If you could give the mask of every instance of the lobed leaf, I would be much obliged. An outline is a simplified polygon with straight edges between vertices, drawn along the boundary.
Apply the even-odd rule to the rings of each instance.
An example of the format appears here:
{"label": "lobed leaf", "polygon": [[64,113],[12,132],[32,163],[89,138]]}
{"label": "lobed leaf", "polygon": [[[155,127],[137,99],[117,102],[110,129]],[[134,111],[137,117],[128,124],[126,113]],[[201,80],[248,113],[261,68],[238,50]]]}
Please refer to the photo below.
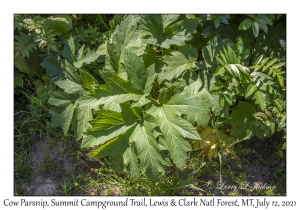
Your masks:
{"label": "lobed leaf", "polygon": [[116,28],[112,35],[107,43],[107,52],[108,58],[107,56],[108,61],[116,73],[120,73],[124,72],[121,65],[123,57],[122,53],[122,49],[125,48],[131,51],[139,56],[144,53],[145,47],[146,49],[146,44],[142,42],[141,36],[140,34],[136,32],[136,16],[134,15],[128,15]]}
{"label": "lobed leaf", "polygon": [[[182,73],[186,71],[196,67],[196,66],[197,53],[196,49],[191,47],[192,46],[186,46],[186,48],[184,48],[180,51],[176,51],[172,52],[170,56],[167,55],[162,58],[162,61],[166,64],[162,67],[162,71],[158,78],[160,82],[161,81],[165,79],[168,80],[172,80],[173,78],[177,78],[182,75]],[[195,56],[196,56],[196,57],[192,57]]]}
{"label": "lobed leaf", "polygon": [[181,46],[185,45],[187,41],[192,39],[192,35],[195,31],[198,21],[194,19],[185,19],[181,21],[171,24],[173,22],[177,20],[179,16],[177,15],[139,15],[137,20],[139,33],[142,34],[144,40],[149,44],[157,45],[167,49],[169,49],[171,45]]}
{"label": "lobed leaf", "polygon": [[[147,112],[154,116],[157,120],[165,139],[165,141],[169,149],[170,156],[175,165],[179,168],[183,170],[187,156],[186,152],[191,151],[191,147],[189,143],[184,138],[195,139],[200,139],[199,135],[191,124],[179,116],[179,114],[188,114],[202,110],[195,104],[199,104],[199,99],[194,96],[183,95],[178,95],[173,93],[172,89],[166,89],[160,93],[159,104],[152,104],[151,108]],[[189,101],[184,99],[189,96]]]}

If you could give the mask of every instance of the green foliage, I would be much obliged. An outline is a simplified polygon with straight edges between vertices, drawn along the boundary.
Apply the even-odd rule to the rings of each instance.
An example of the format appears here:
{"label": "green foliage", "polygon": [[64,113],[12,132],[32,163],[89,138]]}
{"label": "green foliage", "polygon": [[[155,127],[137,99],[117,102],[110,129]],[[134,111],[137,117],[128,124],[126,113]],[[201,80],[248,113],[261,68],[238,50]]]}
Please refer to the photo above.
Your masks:
{"label": "green foliage", "polygon": [[55,15],[57,16],[46,18],[43,22],[49,29],[54,31],[54,33],[58,36],[60,36],[67,33],[71,28],[72,26],[72,19],[67,15]]}
{"label": "green foliage", "polygon": [[38,56],[38,55],[37,51],[33,51],[28,58],[26,57],[21,57],[23,56],[18,53],[14,56],[14,64],[17,69],[21,72],[29,75],[33,75],[39,77],[43,74],[42,73],[40,66],[41,60]]}
{"label": "green foliage", "polygon": [[15,35],[15,40],[16,38],[17,42],[15,42],[15,49],[21,52],[21,55],[24,57],[29,57],[29,52],[32,52],[34,48],[35,50],[36,48],[35,44],[34,46],[34,42],[32,38],[33,37],[28,36],[28,35],[21,32],[19,32],[19,35]]}
{"label": "green foliage", "polygon": [[249,18],[247,18],[239,25],[239,29],[243,30],[247,30],[250,28],[252,28],[253,33],[255,37],[257,37],[259,33],[259,29],[262,29],[266,34],[268,31],[268,25],[271,26],[273,25],[273,21],[275,20],[275,15],[270,15],[272,14],[266,15],[261,14],[259,15],[249,15],[248,14]]}
{"label": "green foliage", "polygon": [[[57,90],[48,95],[53,127],[62,127],[64,135],[72,130],[76,139],[81,142],[81,148],[92,148],[91,157],[100,159],[109,156],[110,167],[118,172],[125,171],[137,179],[142,173],[154,181],[169,166],[174,166],[181,170],[184,169],[189,153],[194,150],[199,150],[211,160],[223,152],[233,152],[229,148],[238,141],[252,137],[266,138],[278,131],[285,130],[286,73],[285,66],[285,29],[283,25],[285,16],[265,15],[215,15],[85,15],[29,16],[20,24],[21,16],[15,16],[15,43],[16,65],[24,73],[41,76],[29,68],[29,64],[34,58],[33,53],[37,53],[40,59],[41,69],[46,70],[50,81],[56,85]],[[20,78],[16,77],[17,85],[21,86]]]}
{"label": "green foliage", "polygon": [[163,80],[172,80],[173,78],[177,78],[182,75],[182,73],[193,68],[196,68],[196,61],[198,56],[197,53],[196,49],[190,46],[191,45],[186,45],[180,48],[179,47],[179,51],[174,51],[170,53],[172,55],[165,55],[161,60],[166,64],[162,67],[161,78]]}
{"label": "green foliage", "polygon": [[65,44],[63,50],[62,49],[61,54],[66,60],[66,61],[73,65],[77,68],[81,68],[85,62],[85,64],[90,64],[90,63],[95,61],[99,56],[99,55],[89,49],[90,48],[85,49],[85,45],[81,46],[80,49],[79,48],[76,54],[75,51],[75,45],[72,36],[67,40],[66,39]]}
{"label": "green foliage", "polygon": [[214,24],[215,28],[218,28],[219,27],[221,22],[224,24],[229,24],[228,19],[230,19],[230,15],[226,14],[222,14],[224,15],[209,15],[207,16],[207,20],[212,20]]}
{"label": "green foliage", "polygon": [[207,155],[210,161],[213,158],[217,158],[219,152],[218,149],[221,148],[226,152],[229,153],[234,153],[232,146],[235,140],[233,136],[226,135],[226,131],[222,130],[214,129],[212,127],[208,126],[204,129],[200,129],[199,132],[203,142],[194,142],[193,146],[193,150],[196,151],[200,150],[200,154],[202,153],[207,154]]}
{"label": "green foliage", "polygon": [[185,42],[192,39],[192,34],[196,32],[195,28],[196,29],[198,22],[196,19],[190,19],[184,18],[186,19],[180,20],[180,15],[141,15],[137,17],[138,30],[140,34],[142,34],[143,38],[148,44],[152,44],[158,46],[168,49],[172,45],[182,46],[185,45]]}

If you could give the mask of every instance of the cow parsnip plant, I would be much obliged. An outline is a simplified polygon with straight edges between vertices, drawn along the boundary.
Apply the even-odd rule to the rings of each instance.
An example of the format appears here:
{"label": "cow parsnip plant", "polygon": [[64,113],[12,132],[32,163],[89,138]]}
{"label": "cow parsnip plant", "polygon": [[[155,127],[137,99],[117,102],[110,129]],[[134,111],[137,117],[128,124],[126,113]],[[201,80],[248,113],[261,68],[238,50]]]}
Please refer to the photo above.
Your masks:
{"label": "cow parsnip plant", "polygon": [[[155,179],[164,172],[166,166],[175,166],[180,169],[184,168],[189,152],[198,150],[208,155],[209,159],[216,157],[219,151],[230,151],[230,146],[239,141],[255,135],[260,138],[268,137],[280,130],[285,130],[285,72],[285,16],[276,15],[117,15],[109,23],[111,29],[102,21],[107,30],[97,33],[92,25],[88,29],[95,39],[92,44],[100,43],[97,49],[89,49],[90,43],[79,43],[78,40],[88,40],[88,35],[80,32],[82,26],[72,30],[68,24],[72,24],[71,17],[54,17],[43,21],[59,36],[65,36],[57,53],[49,53],[43,60],[43,66],[59,89],[50,96],[48,103],[53,106],[50,110],[53,126],[61,126],[64,133],[73,132],[77,140],[81,141],[81,148],[94,148],[90,155],[94,158],[111,157],[111,169],[128,172],[137,180],[142,172],[151,179]],[[52,25],[64,18],[68,27],[63,30]],[[78,23],[80,16],[73,15],[73,22]],[[27,56],[31,48],[20,52]]]}

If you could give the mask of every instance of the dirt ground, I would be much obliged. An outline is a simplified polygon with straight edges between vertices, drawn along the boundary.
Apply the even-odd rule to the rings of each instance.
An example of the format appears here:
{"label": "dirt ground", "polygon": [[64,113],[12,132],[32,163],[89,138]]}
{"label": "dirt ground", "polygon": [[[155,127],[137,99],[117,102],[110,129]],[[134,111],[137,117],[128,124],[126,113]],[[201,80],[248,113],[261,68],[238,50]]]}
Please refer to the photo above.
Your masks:
{"label": "dirt ground", "polygon": [[30,159],[31,167],[32,170],[31,175],[31,179],[30,183],[24,183],[22,187],[27,193],[35,196],[42,195],[59,195],[59,182],[63,179],[70,177],[74,171],[76,164],[71,162],[71,159],[68,154],[58,142],[52,143],[50,138],[46,138],[46,139],[38,141],[34,145],[34,149]]}
{"label": "dirt ground", "polygon": [[[60,183],[65,179],[71,178],[75,172],[75,168],[79,163],[74,162],[68,153],[66,148],[64,148],[58,143],[49,138],[48,138],[35,142],[33,151],[30,159],[31,169],[32,170],[30,182],[28,182],[21,185],[27,195],[41,196],[46,195],[50,196],[61,195],[60,187]],[[229,195],[234,190],[233,188],[235,185],[239,194],[245,195],[243,187],[247,187],[247,183],[252,190],[247,190],[248,195],[255,195],[255,190],[260,189],[264,189],[267,187],[271,187],[272,174],[275,168],[285,160],[281,158],[274,159],[272,167],[269,165],[255,164],[250,159],[254,157],[249,154],[244,154],[243,158],[250,160],[247,162],[238,164],[238,162],[229,160],[224,167],[231,170],[229,171],[243,171],[248,174],[248,178],[239,186],[227,175],[222,176],[222,183],[219,183],[219,178],[216,174],[214,186],[207,190],[216,196]],[[268,149],[265,141],[254,138],[242,144],[254,151],[259,152],[264,154],[264,151],[258,151],[264,149]],[[271,155],[266,152],[266,156]]]}

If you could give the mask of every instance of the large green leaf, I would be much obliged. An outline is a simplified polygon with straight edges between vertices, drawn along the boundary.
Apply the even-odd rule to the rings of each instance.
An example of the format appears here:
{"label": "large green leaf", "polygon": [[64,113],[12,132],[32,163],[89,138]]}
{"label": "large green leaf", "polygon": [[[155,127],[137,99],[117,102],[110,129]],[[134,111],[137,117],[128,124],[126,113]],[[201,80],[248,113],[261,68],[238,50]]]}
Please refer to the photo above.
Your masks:
{"label": "large green leaf", "polygon": [[[130,108],[128,104],[121,104],[121,112],[118,112],[106,110],[101,110],[97,112],[97,117],[91,121],[92,127],[83,140],[82,147],[89,147],[101,144],[98,148],[91,153],[91,156],[99,158],[107,156],[119,157],[120,152],[123,157],[123,163],[128,171],[137,179],[139,175],[139,171],[138,158],[140,163],[141,168],[150,179],[156,179],[160,173],[165,171],[162,165],[168,165],[168,163],[165,159],[165,155],[160,151],[158,142],[152,130],[158,125],[155,119],[151,116],[149,114],[143,113],[141,108]],[[137,150],[136,152],[128,145],[134,144]]]}
{"label": "large green leaf", "polygon": [[[81,90],[80,92],[84,94],[86,92],[85,88],[91,90],[89,91],[94,92],[94,87],[97,83],[98,84],[97,80],[88,72],[82,69],[77,69],[71,65],[66,61],[65,60],[65,65],[63,66],[64,72],[65,77],[68,79],[62,82],[64,82],[68,83],[63,85],[65,86],[60,88],[65,89],[67,88],[70,90],[65,90],[67,92],[72,92]],[[68,87],[67,84],[69,84],[70,82],[69,88]],[[72,90],[70,89],[74,88],[74,90]]]}
{"label": "large green leaf", "polygon": [[180,114],[189,114],[201,111],[201,108],[198,106],[200,102],[198,98],[194,96],[186,94],[178,94],[174,95],[174,91],[171,89],[166,89],[159,94],[158,104],[152,104],[151,108],[147,111],[156,118],[163,134],[167,145],[169,149],[170,156],[172,160],[178,168],[183,169],[187,158],[186,152],[191,151],[191,147],[189,143],[185,139],[185,138],[198,140],[200,137],[193,126],[187,121],[180,117]]}
{"label": "large green leaf", "polygon": [[201,99],[207,107],[211,108],[212,112],[215,116],[218,116],[220,112],[220,109],[218,96],[214,95],[213,95],[205,88],[201,88],[197,94],[196,94],[199,99],[200,97],[200,101]]}
{"label": "large green leaf", "polygon": [[128,80],[124,80],[115,73],[108,70],[104,70],[100,71],[100,75],[106,84],[99,86],[99,88],[95,90],[95,96],[99,105],[104,104],[108,108],[111,103],[115,103],[120,104],[129,101],[133,101],[135,106],[142,106],[150,102],[148,96],[152,90],[153,82],[156,76],[155,71],[154,64],[145,69],[144,63],[142,57],[139,57],[135,54],[127,49],[123,49],[124,55],[124,65],[126,72],[128,75]]}
{"label": "large green leaf", "polygon": [[143,58],[145,66],[146,67],[148,67],[155,63],[156,63],[157,59],[157,54],[155,50],[149,45],[148,44],[145,54],[144,53]]}
{"label": "large green leaf", "polygon": [[45,20],[44,19],[44,24],[46,24],[49,29],[53,30],[56,35],[60,36],[67,33],[71,28],[72,26],[72,19],[68,16],[70,15],[58,15],[54,17],[50,17]]}
{"label": "large green leaf", "polygon": [[[76,102],[80,96],[77,94],[59,92],[57,91],[52,94],[49,99],[48,103],[55,106],[49,110],[49,112],[52,116],[51,122],[52,121],[52,126],[56,127],[60,125],[63,129],[65,135],[67,133],[70,127],[74,114],[77,105]],[[90,111],[85,109],[83,111],[81,107],[81,109],[77,110],[77,114],[78,118],[76,122],[76,135],[77,139],[80,139],[83,135],[84,131],[89,127],[87,121],[91,120]],[[88,115],[89,117],[88,119],[84,119],[84,115]]]}
{"label": "large green leaf", "polygon": [[56,82],[57,87],[58,86],[66,92],[66,93],[71,94],[85,94],[87,91],[80,85],[68,79],[64,79],[66,80],[60,80]]}
{"label": "large green leaf", "polygon": [[209,115],[210,110],[209,109],[211,104],[214,108],[214,109],[219,107],[217,103],[212,104],[211,103],[207,103],[207,100],[203,100],[203,99],[204,94],[198,91],[204,88],[202,87],[204,84],[199,77],[197,79],[184,89],[184,93],[185,92],[189,94],[193,94],[198,97],[200,98],[199,103],[198,105],[201,111],[193,113],[192,114],[188,114],[187,119],[188,121],[192,123],[196,122],[199,127],[204,129],[208,124],[210,119],[210,113]]}
{"label": "large green leaf", "polygon": [[65,60],[63,67],[64,73],[66,78],[78,84],[81,84],[79,72],[75,67],[66,61]]}
{"label": "large green leaf", "polygon": [[[128,145],[127,148],[124,152],[123,155],[123,163],[125,167],[124,171],[127,172],[129,172],[133,178],[138,179],[140,175],[140,170],[138,162],[138,158],[132,145],[131,147],[127,140],[126,144],[127,143]],[[113,159],[122,159],[119,157],[117,157]],[[153,178],[156,179],[157,177]],[[122,154],[121,152],[120,154]]]}
{"label": "large green leaf", "polygon": [[[135,109],[130,109],[124,106],[122,108],[122,113],[109,110],[100,110],[96,112],[97,116],[98,117],[90,122],[92,126],[84,137],[82,142],[81,147],[92,147],[97,146],[106,142],[124,133],[132,128],[136,126],[140,117]],[[142,110],[137,110],[140,112]]]}
{"label": "large green leaf", "polygon": [[75,108],[75,103],[77,95],[73,94],[69,94],[60,92],[54,92],[51,96],[48,102],[49,104],[57,106],[50,109],[49,112],[52,116],[52,126],[56,127],[60,125],[63,129],[64,135],[68,132],[74,112]]}
{"label": "large green leaf", "polygon": [[163,154],[160,150],[159,145],[152,131],[158,125],[155,121],[152,116],[146,114],[143,123],[138,125],[135,129],[130,138],[130,141],[135,143],[139,155],[140,163],[142,168],[145,172],[146,176],[152,179],[156,179],[159,174],[164,172],[163,164],[167,165]]}
{"label": "large green leaf", "polygon": [[64,47],[62,51],[61,50],[61,55],[63,55],[63,57],[69,62],[67,63],[73,64],[73,62],[75,59],[75,46],[74,41],[72,36],[70,36],[69,39],[65,40],[64,43]]}
{"label": "large green leaf", "polygon": [[85,46],[84,44],[78,51],[77,56],[77,58],[75,62],[74,61],[74,66],[77,68],[83,67],[81,66],[85,63],[86,64],[90,64],[90,63],[95,61],[100,55],[89,49],[86,50],[86,54],[85,52],[84,54]]}
{"label": "large green leaf", "polygon": [[43,67],[47,70],[47,74],[52,77],[60,74],[64,71],[63,70],[59,64],[58,60],[53,57],[48,56],[44,58],[42,63]]}
{"label": "large green leaf", "polygon": [[76,51],[74,41],[72,36],[70,36],[69,39],[64,42],[64,47],[61,53],[68,63],[72,64],[73,66],[77,68],[81,68],[85,62],[85,64],[89,64],[92,62],[96,61],[96,59],[101,55],[97,53],[89,49],[90,48],[85,49],[85,45],[82,45],[80,49],[79,49],[76,54],[75,51]]}
{"label": "large green leaf", "polygon": [[196,29],[198,22],[196,19],[186,19],[176,22],[175,21],[180,17],[177,15],[139,15],[137,20],[139,33],[143,35],[143,39],[149,44],[158,45],[164,48],[169,49],[171,45],[183,46],[188,41],[192,39],[192,34],[196,32],[195,28]]}
{"label": "large green leaf", "polygon": [[[145,69],[142,58],[129,51],[124,49],[125,68],[128,72],[130,81],[124,80],[111,71],[103,70],[100,73],[102,78],[106,83],[97,87],[97,80],[90,74],[88,72],[81,69],[78,70],[66,61],[64,67],[64,71],[67,79],[58,81],[56,84],[66,93],[76,95],[73,102],[76,106],[76,109],[74,117],[74,127],[77,139],[81,138],[86,130],[90,127],[89,120],[92,120],[92,109],[98,109],[100,105],[104,105],[105,109],[116,111],[120,110],[119,104],[130,101],[134,101],[134,107],[143,106],[151,101],[146,97],[151,93],[153,82],[156,76],[155,74],[154,65],[150,66],[149,68]],[[49,103],[55,106],[59,106],[60,108],[55,107],[51,113],[53,116],[53,122],[60,112],[67,107],[62,107],[60,106],[66,102],[63,98],[56,98],[55,94],[50,98]],[[71,123],[72,117],[66,119],[69,121],[63,129],[67,131]],[[91,91],[87,91],[88,88]]]}
{"label": "large green leaf", "polygon": [[[80,80],[82,78],[88,77],[83,72],[83,70],[80,70],[81,74],[78,74],[75,68],[70,65],[65,72],[67,79],[60,80],[56,82],[57,86],[65,92],[56,91],[52,93],[49,99],[48,103],[56,107],[50,108],[50,113],[52,116],[52,124],[56,126],[61,125],[65,135],[71,126],[73,120],[73,125],[75,129],[75,136],[77,140],[81,139],[84,133],[90,126],[88,121],[92,120],[92,109],[98,109],[99,104],[96,98],[90,97],[90,92],[83,87],[90,83],[84,79]],[[63,114],[66,116],[59,116]],[[90,100],[86,100],[87,97]],[[95,80],[94,78],[92,79],[90,80]]]}
{"label": "large green leaf", "polygon": [[165,79],[168,80],[172,80],[173,78],[177,78],[182,75],[182,73],[192,68],[196,68],[196,61],[198,54],[197,55],[197,50],[189,45],[179,49],[179,51],[177,51],[171,52],[171,55],[167,55],[162,58],[162,61],[166,64],[162,67],[162,71],[159,76],[159,80],[161,81]]}
{"label": "large green leaf", "polygon": [[252,132],[251,125],[252,122],[255,121],[254,115],[256,111],[256,109],[254,105],[250,103],[240,101],[238,105],[234,111],[230,114],[229,118],[224,121],[224,122],[234,126],[234,133],[237,138],[242,139],[250,136]]}
{"label": "large green leaf", "polygon": [[79,68],[80,75],[80,79],[82,86],[92,91],[93,92],[95,88],[93,87],[98,84],[97,80],[87,71],[80,69]]}
{"label": "large green leaf", "polygon": [[122,52],[123,52],[123,56],[125,69],[128,75],[129,80],[133,88],[144,92],[145,95],[149,95],[152,89],[153,82],[156,76],[155,71],[154,65],[150,66],[147,70],[145,67],[144,62],[142,57],[138,57],[135,53],[133,53],[125,48],[124,48]]}
{"label": "large green leaf", "polygon": [[118,76],[114,73],[109,71],[104,70],[99,73],[106,83],[107,84],[99,86],[99,88],[95,90],[95,96],[98,100],[98,103],[101,104],[107,105],[113,102],[120,104],[129,101],[139,101],[144,95],[144,93],[140,90],[133,88],[131,84],[128,80],[124,80]]}
{"label": "large green leaf", "polygon": [[140,34],[136,32],[136,16],[134,15],[129,15],[120,23],[119,27],[118,25],[107,43],[107,50],[108,58],[107,56],[108,61],[112,67],[113,70],[117,73],[123,73],[124,71],[122,64],[123,57],[122,53],[122,49],[125,48],[129,50],[138,55],[138,56],[143,54],[146,47],[146,44],[142,42],[141,36]]}
{"label": "large green leaf", "polygon": [[[133,148],[130,146],[129,141],[130,132],[128,132],[115,138],[103,144],[96,149],[91,152],[90,156],[98,159],[103,158],[109,156],[113,157],[111,164],[111,168],[115,170],[120,171],[124,170],[128,172],[132,175],[133,178],[138,179],[140,175],[140,171],[137,157]],[[118,164],[120,166],[115,166]]]}
{"label": "large green leaf", "polygon": [[183,87],[183,92],[185,93],[192,94],[200,100],[199,105],[201,111],[197,114],[194,113],[188,116],[188,120],[192,123],[195,118],[198,125],[204,128],[207,124],[210,118],[209,111],[216,116],[220,115],[221,108],[219,104],[219,96],[212,92],[219,88],[215,85],[216,79],[215,81],[215,76],[207,71],[201,70],[198,75],[193,71],[191,75],[188,71],[183,78],[184,79],[181,83],[177,84]]}
{"label": "large green leaf", "polygon": [[77,135],[75,135],[77,139],[81,139],[86,131],[91,127],[90,123],[88,122],[91,121],[93,118],[92,109],[93,107],[89,105],[82,105],[84,106],[79,106],[76,110],[76,117],[74,121],[75,121],[75,127],[76,125],[75,134]]}

